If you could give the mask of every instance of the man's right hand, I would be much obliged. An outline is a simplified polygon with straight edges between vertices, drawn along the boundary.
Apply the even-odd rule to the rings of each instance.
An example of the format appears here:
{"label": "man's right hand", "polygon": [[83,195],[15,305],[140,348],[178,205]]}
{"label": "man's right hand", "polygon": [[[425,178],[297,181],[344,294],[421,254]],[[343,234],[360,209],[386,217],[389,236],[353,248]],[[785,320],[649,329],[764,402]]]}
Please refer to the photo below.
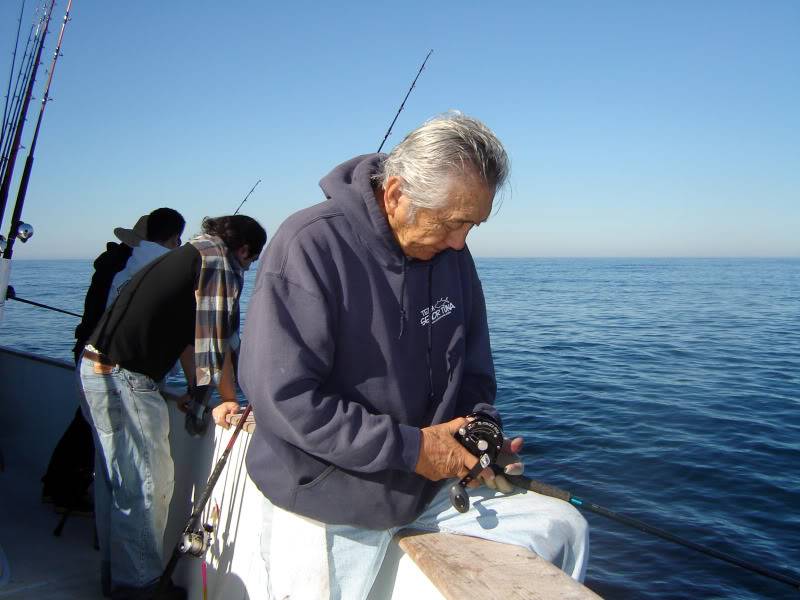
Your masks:
{"label": "man's right hand", "polygon": [[461,417],[448,422],[427,427],[421,429],[421,439],[419,457],[415,469],[416,473],[432,481],[455,477],[462,478],[476,463],[478,459],[466,450],[454,437],[455,433],[462,427],[467,424],[466,418]]}
{"label": "man's right hand", "polygon": [[229,429],[230,425],[227,420],[227,415],[238,414],[240,407],[238,401],[233,400],[231,401],[223,401],[212,410],[212,417],[215,423],[225,429]]}

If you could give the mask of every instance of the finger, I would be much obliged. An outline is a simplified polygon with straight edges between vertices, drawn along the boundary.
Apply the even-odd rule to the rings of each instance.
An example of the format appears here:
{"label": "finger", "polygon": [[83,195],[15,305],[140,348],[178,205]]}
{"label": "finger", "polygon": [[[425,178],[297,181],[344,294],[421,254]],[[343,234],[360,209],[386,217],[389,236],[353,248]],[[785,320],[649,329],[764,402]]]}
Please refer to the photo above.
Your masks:
{"label": "finger", "polygon": [[460,449],[461,449],[465,467],[469,470],[473,468],[477,465],[479,461],[478,457],[477,457],[472,454],[462,446],[459,445]]}
{"label": "finger", "polygon": [[479,477],[486,480],[491,480],[495,478],[495,474],[491,466],[485,468],[480,472]]}
{"label": "finger", "polygon": [[494,482],[495,477],[495,473],[491,467],[485,467],[480,473],[476,479],[480,482],[484,484],[491,489],[496,489]]}
{"label": "finger", "polygon": [[453,435],[461,428],[467,424],[467,419],[463,417],[459,417],[448,422],[446,424],[447,429],[450,434]]}
{"label": "finger", "polygon": [[510,493],[514,491],[514,486],[502,475],[497,475],[494,480],[495,488],[499,491],[506,494]]}
{"label": "finger", "polygon": [[490,478],[481,478],[482,481],[485,486],[493,490],[497,489],[496,479],[497,478],[494,477]]}
{"label": "finger", "polygon": [[524,463],[520,462],[515,462],[505,466],[503,469],[503,472],[508,475],[517,476],[522,475],[524,471]]}
{"label": "finger", "polygon": [[502,452],[510,454],[515,454],[519,453],[522,448],[524,441],[522,437],[517,437],[512,439],[506,438],[504,440]]}

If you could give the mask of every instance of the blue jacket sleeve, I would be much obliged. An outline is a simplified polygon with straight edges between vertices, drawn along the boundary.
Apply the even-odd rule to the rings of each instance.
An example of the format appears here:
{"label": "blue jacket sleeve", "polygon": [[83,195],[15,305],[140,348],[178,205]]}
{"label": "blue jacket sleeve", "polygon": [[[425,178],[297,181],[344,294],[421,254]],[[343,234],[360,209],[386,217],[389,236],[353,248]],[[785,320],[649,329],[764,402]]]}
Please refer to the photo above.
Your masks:
{"label": "blue jacket sleeve", "polygon": [[370,413],[364,406],[324,387],[332,367],[335,350],[335,307],[331,306],[320,291],[294,283],[280,274],[266,271],[259,273],[247,313],[239,367],[240,383],[255,413],[259,427],[267,427],[272,434],[304,451],[341,468],[361,472],[374,472],[389,469],[413,471],[418,459],[420,440],[420,429],[396,422],[391,416]]}

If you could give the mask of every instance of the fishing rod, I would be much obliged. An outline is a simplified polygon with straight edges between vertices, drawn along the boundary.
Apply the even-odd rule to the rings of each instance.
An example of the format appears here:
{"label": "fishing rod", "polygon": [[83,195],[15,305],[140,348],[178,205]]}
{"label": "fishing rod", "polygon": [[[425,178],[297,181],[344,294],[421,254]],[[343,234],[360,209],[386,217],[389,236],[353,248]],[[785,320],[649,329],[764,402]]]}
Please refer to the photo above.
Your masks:
{"label": "fishing rod", "polygon": [[[49,100],[49,93],[58,59],[61,54],[61,49],[66,26],[70,19],[70,12],[72,0],[68,0],[67,5],[49,70],[48,78],[45,87],[38,116],[22,176],[20,182],[16,201],[7,238],[7,245],[2,257],[6,259],[11,259],[15,240],[19,237],[24,243],[32,233],[32,229],[27,236],[17,235],[17,229],[21,224],[20,220],[34,159],[34,155],[45,109]],[[48,24],[52,11],[52,4],[51,12],[48,16]]]}
{"label": "fishing rod", "polygon": [[239,211],[243,205],[245,203],[256,187],[261,181],[261,179],[259,179],[253,186],[244,198],[234,213],[234,215],[238,214]]}
{"label": "fishing rod", "polygon": [[380,153],[386,141],[389,136],[396,121],[403,109],[406,101],[414,87],[428,60],[434,49],[431,49],[425,58],[409,88],[382,141],[377,151],[379,153]]}
{"label": "fishing rod", "polygon": [[251,411],[252,407],[248,405],[244,410],[239,419],[222,455],[217,462],[213,471],[201,496],[189,518],[180,538],[176,545],[159,581],[159,591],[164,591],[169,587],[173,573],[181,556],[185,554],[190,554],[196,557],[202,557],[208,547],[212,530],[210,525],[200,526],[202,513],[219,478],[237,438]]}
{"label": "fishing rod", "polygon": [[781,582],[800,590],[800,578],[773,571],[731,555],[691,541],[633,518],[612,511],[608,509],[582,499],[563,489],[522,476],[515,476],[504,474],[505,478],[517,487],[565,501],[576,507],[592,512],[674,543],[687,547],[696,551]]}
{"label": "fishing rod", "polygon": [[4,138],[5,132],[10,114],[8,111],[11,98],[11,92],[14,69],[16,65],[17,50],[19,46],[19,40],[25,4],[25,0],[22,0],[20,8],[20,13],[18,19],[18,25],[15,39],[14,50],[12,56],[12,61],[8,80],[7,91],[4,104],[2,128],[0,131],[0,147],[2,147],[2,143]]}
{"label": "fishing rod", "polygon": [[57,312],[81,318],[83,315],[37,302],[18,297],[15,292],[14,287],[9,285],[7,289],[6,299],[13,300],[23,303],[43,308]]}
{"label": "fishing rod", "polygon": [[42,21],[40,19],[31,25],[23,55],[16,78],[10,108],[4,119],[4,128],[2,150],[0,150],[0,182],[4,180],[9,161],[9,156],[12,145],[13,132],[20,120],[23,100],[25,96],[24,91],[30,78],[34,63],[35,49],[38,45],[42,32]]}
{"label": "fishing rod", "polygon": [[[405,103],[414,87],[428,60],[434,49],[431,49],[426,56],[409,88],[388,129],[377,151],[379,153],[380,153],[395,124],[397,119],[404,108]],[[260,182],[262,182],[260,178],[254,185],[242,201],[234,213],[235,216]]]}
{"label": "fishing rod", "polygon": [[[51,0],[49,9],[43,14],[40,22],[43,26],[34,61],[19,115],[2,182],[0,184],[0,224],[2,220],[9,193],[17,153],[19,149],[26,115],[29,107],[38,70],[50,21],[55,4],[55,0]],[[7,253],[13,244],[10,239],[5,252]],[[12,233],[14,223],[12,221]]]}

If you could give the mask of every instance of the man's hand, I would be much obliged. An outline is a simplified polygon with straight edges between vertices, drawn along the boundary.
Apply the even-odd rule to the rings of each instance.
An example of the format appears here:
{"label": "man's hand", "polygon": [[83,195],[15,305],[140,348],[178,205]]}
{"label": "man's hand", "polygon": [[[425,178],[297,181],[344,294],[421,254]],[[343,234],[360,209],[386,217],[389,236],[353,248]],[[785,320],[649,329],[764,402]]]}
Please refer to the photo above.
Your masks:
{"label": "man's hand", "polygon": [[189,405],[191,401],[191,395],[187,393],[180,396],[176,396],[175,400],[177,407],[181,412],[186,413],[188,409]]}
{"label": "man's hand", "polygon": [[454,434],[468,422],[462,417],[449,422],[427,427],[421,429],[421,439],[419,457],[415,469],[416,473],[432,481],[455,477],[462,478],[476,464],[478,459],[467,451],[455,438]]}
{"label": "man's hand", "polygon": [[230,414],[235,414],[239,412],[240,407],[238,401],[223,401],[212,410],[212,416],[215,423],[225,429],[229,429],[230,426],[225,417]]}
{"label": "man's hand", "polygon": [[[512,439],[505,438],[502,450],[496,461],[497,466],[501,468],[504,473],[510,475],[521,475],[524,470],[524,466],[518,454],[523,445],[523,439],[520,437]],[[482,471],[478,479],[480,483],[482,483],[491,489],[499,491],[503,493],[511,493],[515,488],[501,473],[495,474],[490,466]]]}

